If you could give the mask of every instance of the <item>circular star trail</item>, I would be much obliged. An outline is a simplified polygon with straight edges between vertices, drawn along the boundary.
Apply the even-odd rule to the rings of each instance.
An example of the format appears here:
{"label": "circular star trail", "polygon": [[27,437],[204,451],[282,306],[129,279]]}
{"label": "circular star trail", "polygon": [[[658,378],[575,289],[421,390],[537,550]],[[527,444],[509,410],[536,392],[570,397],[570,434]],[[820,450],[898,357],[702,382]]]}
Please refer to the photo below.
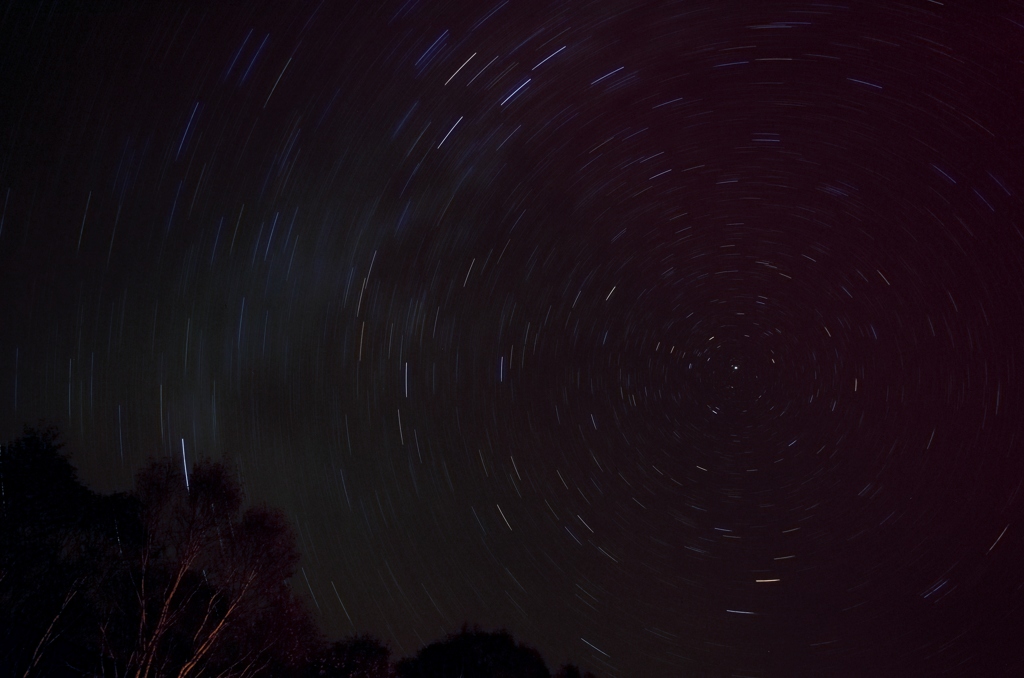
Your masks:
{"label": "circular star trail", "polygon": [[329,634],[370,631],[403,656],[468,622],[508,629],[556,665],[570,660],[606,676],[754,675],[1011,675],[1021,667],[1021,464],[1020,317],[1024,307],[1020,107],[1024,10],[1019,4],[662,2],[415,2],[15,7],[0,20],[1,107],[0,388],[5,436],[40,417],[59,424],[85,478],[101,489],[125,488],[148,457],[171,454],[230,460],[252,496],[282,508],[296,524],[303,556],[301,591]]}

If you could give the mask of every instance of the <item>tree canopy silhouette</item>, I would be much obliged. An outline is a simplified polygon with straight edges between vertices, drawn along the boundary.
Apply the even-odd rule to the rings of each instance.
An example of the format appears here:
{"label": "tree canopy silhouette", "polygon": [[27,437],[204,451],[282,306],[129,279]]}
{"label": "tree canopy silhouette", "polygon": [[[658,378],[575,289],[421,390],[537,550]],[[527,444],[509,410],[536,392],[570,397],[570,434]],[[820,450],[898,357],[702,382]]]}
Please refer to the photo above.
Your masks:
{"label": "tree canopy silhouette", "polygon": [[510,634],[504,631],[492,632],[464,628],[459,634],[449,636],[446,640],[431,644],[420,650],[416,656],[399,662],[397,668],[399,678],[550,678],[550,673],[544,661],[537,651],[522,644],[517,644]]}
{"label": "tree canopy silhouette", "polygon": [[[121,676],[134,678],[247,677],[342,678],[552,678],[539,652],[515,641],[506,631],[486,632],[474,627],[422,648],[415,657],[392,663],[389,648],[369,635],[354,636],[328,645],[289,583],[300,560],[292,528],[281,512],[246,502],[242,488],[225,465],[201,461],[186,476],[177,459],[156,458],[136,474],[134,491],[102,496],[81,484],[54,431],[27,429],[21,438],[0,447],[0,676]],[[555,678],[581,678],[578,668],[566,664]]]}
{"label": "tree canopy silhouette", "polygon": [[180,468],[168,459],[155,460],[138,474],[134,493],[102,497],[82,486],[52,431],[27,430],[22,438],[0,448],[0,482],[2,489],[0,548],[0,661],[17,675],[76,675],[105,673],[140,678],[205,675],[242,676],[281,672],[302,662],[321,641],[318,630],[288,584],[300,557],[288,521],[278,512],[259,506],[243,510],[243,492],[223,465],[201,462],[191,471],[188,485]]}
{"label": "tree canopy silhouette", "polygon": [[243,493],[223,465],[201,462],[190,472],[189,482],[175,460],[159,459],[139,473],[135,485],[146,537],[132,561],[131,597],[138,601],[130,621],[135,625],[134,642],[122,651],[121,660],[137,678],[160,675],[163,667],[173,666],[179,678],[210,672],[246,676],[273,665],[287,665],[301,658],[315,630],[288,586],[288,580],[296,572],[299,556],[289,524],[280,513],[261,506],[242,511]]}
{"label": "tree canopy silhouette", "polygon": [[333,644],[314,657],[307,668],[304,678],[396,678],[395,667],[390,661],[390,650],[376,639],[368,635],[351,637]]}
{"label": "tree canopy silhouette", "polygon": [[594,674],[589,672],[581,673],[581,670],[576,666],[572,664],[566,664],[561,667],[554,677],[555,678],[595,678]]}
{"label": "tree canopy silhouette", "polygon": [[141,526],[137,517],[137,502],[125,494],[100,496],[79,483],[75,469],[61,453],[56,431],[27,429],[22,437],[0,448],[0,638],[0,663],[15,675],[46,674],[86,667],[98,653],[98,635],[86,629],[98,630],[104,622],[97,603],[103,597],[120,565],[117,549],[141,538]]}

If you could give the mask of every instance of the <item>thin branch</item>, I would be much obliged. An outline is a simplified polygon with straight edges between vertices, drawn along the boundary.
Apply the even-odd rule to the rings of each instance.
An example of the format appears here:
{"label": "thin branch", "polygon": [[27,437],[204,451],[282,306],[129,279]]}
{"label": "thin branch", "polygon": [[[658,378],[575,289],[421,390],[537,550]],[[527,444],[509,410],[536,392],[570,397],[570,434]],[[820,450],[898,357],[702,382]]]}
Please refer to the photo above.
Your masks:
{"label": "thin branch", "polygon": [[252,572],[246,582],[234,598],[222,617],[215,627],[211,629],[203,643],[193,654],[193,656],[180,671],[179,678],[185,678],[210,651],[221,633],[225,628],[228,621],[243,599],[250,585],[255,579],[255,572]]}
{"label": "thin branch", "polygon": [[195,535],[189,534],[188,546],[171,582],[165,590],[156,625],[143,646],[143,664],[135,674],[140,678],[146,678],[150,675],[160,642],[168,629],[181,614],[180,610],[174,611],[172,607],[173,600],[187,572],[198,556],[199,549],[198,540]]}
{"label": "thin branch", "polygon": [[22,675],[22,678],[27,678],[36,667],[41,659],[45,646],[51,642],[51,635],[58,621],[70,603],[77,593],[77,587],[80,582],[76,581],[73,585],[72,589],[66,596],[59,610],[51,621],[32,654],[31,661],[29,666]]}

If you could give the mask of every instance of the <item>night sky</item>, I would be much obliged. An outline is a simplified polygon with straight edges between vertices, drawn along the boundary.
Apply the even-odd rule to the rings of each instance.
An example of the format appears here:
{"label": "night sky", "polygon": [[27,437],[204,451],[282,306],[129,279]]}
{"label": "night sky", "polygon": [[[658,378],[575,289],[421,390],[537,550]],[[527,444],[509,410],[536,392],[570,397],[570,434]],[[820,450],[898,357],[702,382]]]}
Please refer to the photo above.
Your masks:
{"label": "night sky", "polygon": [[508,630],[557,665],[571,660],[605,677],[1019,675],[1024,669],[1024,392],[1021,388],[1024,320],[1024,4],[925,0],[875,2],[388,0],[215,3],[10,2],[0,14],[0,435],[7,440],[41,418],[59,426],[83,479],[101,491],[123,490],[151,455],[230,460],[252,498],[283,509],[296,526],[304,564],[294,583],[331,636],[370,631],[403,657],[469,622]]}

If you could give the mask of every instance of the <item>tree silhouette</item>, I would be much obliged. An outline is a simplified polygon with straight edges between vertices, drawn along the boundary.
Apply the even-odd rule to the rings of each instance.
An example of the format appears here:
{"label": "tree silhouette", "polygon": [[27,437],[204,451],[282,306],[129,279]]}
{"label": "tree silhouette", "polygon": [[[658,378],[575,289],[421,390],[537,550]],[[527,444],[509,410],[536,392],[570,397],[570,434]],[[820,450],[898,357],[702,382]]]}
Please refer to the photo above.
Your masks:
{"label": "tree silhouette", "polygon": [[[388,648],[370,635],[354,636],[327,646],[305,607],[288,585],[300,561],[294,536],[283,514],[263,506],[246,506],[242,490],[225,465],[199,462],[186,476],[175,459],[156,459],[138,473],[132,494],[97,495],[80,483],[54,431],[27,429],[22,437],[0,448],[0,676],[112,676],[138,678],[276,677],[315,678],[552,678],[538,651],[516,642],[506,631],[488,632],[469,628],[420,650],[416,656],[393,665]],[[567,664],[555,678],[594,678]]]}
{"label": "tree silhouette", "polygon": [[550,673],[538,651],[518,643],[506,631],[484,632],[478,629],[468,630],[465,626],[460,633],[421,649],[415,658],[405,659],[398,664],[397,669],[399,678],[550,678]]}
{"label": "tree silhouette", "polygon": [[595,678],[594,674],[590,673],[591,672],[582,673],[578,667],[572,664],[564,664],[555,675],[554,678]]}
{"label": "tree silhouette", "polygon": [[312,660],[303,678],[396,678],[395,667],[390,661],[390,650],[376,639],[368,635],[351,637],[333,644]]}
{"label": "tree silhouette", "polygon": [[0,664],[13,675],[113,675],[153,678],[158,677],[279,675],[301,664],[323,641],[304,607],[287,585],[297,566],[299,556],[290,527],[282,514],[263,507],[243,508],[243,492],[223,465],[198,464],[186,484],[183,472],[170,460],[154,461],[137,475],[135,493],[101,496],[82,486],[52,431],[27,430],[23,437],[0,448]]}
{"label": "tree silhouette", "polygon": [[95,603],[118,561],[113,556],[120,537],[122,543],[138,537],[140,532],[134,502],[125,495],[99,496],[79,483],[75,469],[63,455],[55,431],[26,429],[22,438],[0,447],[0,630],[0,665],[10,668],[15,675],[48,674],[90,664],[97,654],[95,633],[87,632],[100,624]]}
{"label": "tree silhouette", "polygon": [[298,663],[319,636],[287,584],[300,559],[291,530],[282,514],[259,506],[242,512],[242,491],[222,464],[202,463],[193,468],[188,481],[176,463],[167,459],[154,462],[137,475],[136,494],[141,506],[146,537],[134,557],[127,592],[135,605],[124,599],[116,602],[133,610],[129,616],[135,628],[130,646],[121,650],[120,662],[136,678],[169,675],[185,678],[199,674],[243,676],[254,675],[270,667]]}

